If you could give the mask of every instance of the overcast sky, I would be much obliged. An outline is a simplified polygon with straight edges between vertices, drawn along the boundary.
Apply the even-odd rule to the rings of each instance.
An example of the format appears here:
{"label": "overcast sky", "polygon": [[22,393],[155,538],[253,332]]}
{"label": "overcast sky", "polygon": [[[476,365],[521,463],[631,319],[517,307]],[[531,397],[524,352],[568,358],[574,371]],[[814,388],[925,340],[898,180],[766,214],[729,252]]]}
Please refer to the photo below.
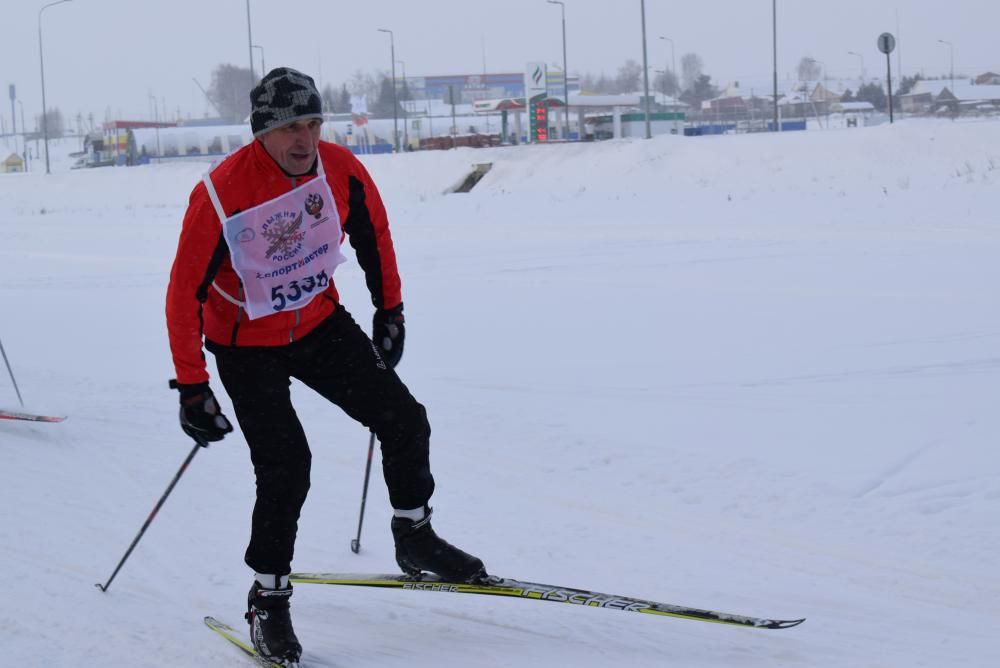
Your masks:
{"label": "overcast sky", "polygon": [[[542,60],[562,67],[560,8],[540,0],[250,0],[253,42],[263,47],[267,69],[284,64],[305,71],[322,83],[341,84],[356,70],[389,69],[389,36],[376,30],[387,27],[395,32],[396,59],[404,61],[408,76],[522,71],[527,61]],[[47,103],[71,118],[78,113],[137,119],[150,117],[149,91],[174,114],[203,116],[208,108],[193,79],[208,87],[214,66],[226,62],[246,67],[249,61],[246,0],[76,0],[44,10],[43,27]],[[991,0],[778,0],[778,76],[793,75],[803,55],[822,61],[831,76],[858,76],[862,60],[847,51],[861,52],[869,74],[884,73],[885,61],[874,45],[881,31],[898,32],[903,73],[947,74],[950,48],[937,40],[953,42],[956,71],[972,74],[1000,70],[1000,3]],[[649,68],[662,69],[669,64],[670,46],[660,35],[674,39],[678,69],[682,53],[697,52],[717,86],[738,79],[744,87],[769,85],[772,68],[770,0],[646,0]],[[569,72],[614,73],[626,59],[642,60],[640,0],[566,0]],[[29,127],[41,109],[38,31],[38,10],[52,0],[0,0],[0,115],[11,128],[7,84],[16,84]],[[254,50],[255,68],[259,77],[260,51]]]}

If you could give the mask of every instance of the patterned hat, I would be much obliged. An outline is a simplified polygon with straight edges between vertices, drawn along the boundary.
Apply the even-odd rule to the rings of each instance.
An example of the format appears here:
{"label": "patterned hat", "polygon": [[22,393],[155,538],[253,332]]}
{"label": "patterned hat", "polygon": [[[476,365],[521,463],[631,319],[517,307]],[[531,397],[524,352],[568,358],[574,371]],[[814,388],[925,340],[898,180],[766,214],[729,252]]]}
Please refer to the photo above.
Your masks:
{"label": "patterned hat", "polygon": [[251,127],[254,138],[266,132],[306,118],[322,118],[322,105],[320,95],[312,78],[294,69],[283,67],[271,70],[250,93],[251,105]]}

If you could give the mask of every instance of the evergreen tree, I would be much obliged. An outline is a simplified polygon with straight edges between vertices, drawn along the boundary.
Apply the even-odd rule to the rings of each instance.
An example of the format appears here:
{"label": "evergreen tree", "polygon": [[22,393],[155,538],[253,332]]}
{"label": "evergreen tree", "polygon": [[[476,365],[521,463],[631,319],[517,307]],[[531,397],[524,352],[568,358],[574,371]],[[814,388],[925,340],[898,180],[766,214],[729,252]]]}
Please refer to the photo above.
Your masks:
{"label": "evergreen tree", "polygon": [[336,93],[333,87],[329,84],[326,84],[322,90],[321,95],[323,110],[326,111],[335,111],[336,103]]}
{"label": "evergreen tree", "polygon": [[[389,118],[393,117],[394,101],[393,82],[389,76],[382,76],[379,88],[379,93],[370,109],[374,117]],[[402,116],[401,109],[397,108],[396,115]]]}
{"label": "evergreen tree", "polygon": [[922,77],[919,73],[910,77],[903,76],[898,91],[898,95],[904,95],[909,93],[920,80],[922,80]]}
{"label": "evergreen tree", "polygon": [[717,97],[719,93],[718,89],[711,82],[711,77],[702,73],[694,82],[691,88],[682,93],[680,97],[681,101],[686,103],[697,109],[701,107],[702,102]]}
{"label": "evergreen tree", "polygon": [[869,83],[860,87],[856,96],[856,101],[865,101],[869,102],[874,106],[876,110],[883,111],[887,111],[887,96],[880,85],[873,83]]}
{"label": "evergreen tree", "polygon": [[351,95],[346,84],[343,84],[334,106],[334,113],[348,113],[352,111],[351,99]]}

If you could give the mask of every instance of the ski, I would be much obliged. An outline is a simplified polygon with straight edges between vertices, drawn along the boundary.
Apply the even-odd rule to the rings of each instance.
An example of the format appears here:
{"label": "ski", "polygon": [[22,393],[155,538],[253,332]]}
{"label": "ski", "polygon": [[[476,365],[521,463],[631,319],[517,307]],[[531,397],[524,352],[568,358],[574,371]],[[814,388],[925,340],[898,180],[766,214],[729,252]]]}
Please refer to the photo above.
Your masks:
{"label": "ski", "polygon": [[418,579],[405,575],[326,573],[292,573],[289,577],[290,582],[386,588],[408,590],[501,596],[555,602],[672,617],[730,625],[767,629],[781,629],[795,627],[806,619],[782,620],[754,617],[656,602],[624,596],[607,594],[591,591],[490,576],[479,582],[449,582],[434,575],[424,574]]}
{"label": "ski", "polygon": [[230,626],[210,616],[205,616],[204,623],[211,629],[224,638],[254,660],[257,664],[266,668],[298,668],[299,663],[276,663],[262,657],[250,643],[241,639],[238,632]]}
{"label": "ski", "polygon": [[63,416],[48,416],[0,409],[0,419],[56,423],[64,421],[67,418]]}

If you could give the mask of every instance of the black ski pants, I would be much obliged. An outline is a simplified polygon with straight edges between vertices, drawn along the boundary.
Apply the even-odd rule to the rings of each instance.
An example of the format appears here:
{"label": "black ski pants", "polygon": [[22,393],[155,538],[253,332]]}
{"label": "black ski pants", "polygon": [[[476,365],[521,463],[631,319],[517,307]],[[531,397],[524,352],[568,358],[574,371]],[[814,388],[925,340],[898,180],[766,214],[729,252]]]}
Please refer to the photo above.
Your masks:
{"label": "black ski pants", "polygon": [[427,503],[435,487],[429,464],[429,426],[424,407],[416,401],[394,371],[382,362],[369,338],[341,305],[331,316],[301,340],[279,347],[225,347],[209,342],[206,347],[215,355],[220,379],[233,404],[237,420],[249,446],[256,479],[256,501],[253,512],[251,537],[244,560],[255,572],[282,575],[290,573],[299,515],[310,485],[311,451],[290,399],[290,381],[293,377],[343,409],[348,415],[375,432],[381,444],[383,471],[393,508],[414,509]]}

